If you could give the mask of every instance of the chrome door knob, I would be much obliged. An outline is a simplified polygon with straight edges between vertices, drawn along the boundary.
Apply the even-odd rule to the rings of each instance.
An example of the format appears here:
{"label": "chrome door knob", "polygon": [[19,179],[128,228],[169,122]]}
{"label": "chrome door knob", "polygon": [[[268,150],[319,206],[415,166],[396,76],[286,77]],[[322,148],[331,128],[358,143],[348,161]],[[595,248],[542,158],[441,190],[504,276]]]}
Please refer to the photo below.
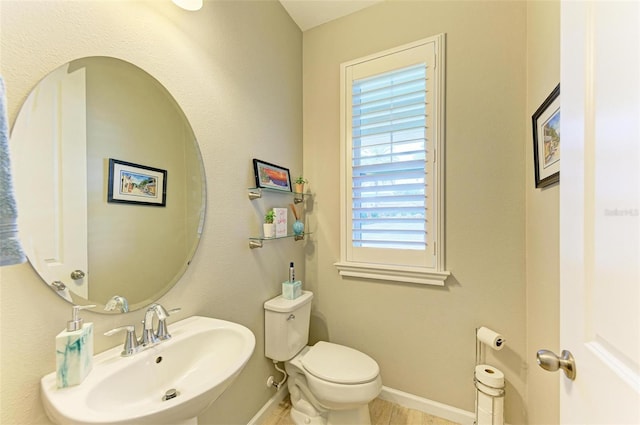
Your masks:
{"label": "chrome door knob", "polygon": [[558,369],[562,369],[567,377],[572,380],[575,380],[576,374],[576,370],[575,359],[569,350],[563,350],[560,357],[551,351],[547,350],[539,350],[537,353],[537,362],[539,366],[548,371],[557,371]]}
{"label": "chrome door knob", "polygon": [[79,270],[74,270],[76,271],[71,272],[70,276],[72,280],[79,280],[84,278],[85,277],[85,273],[83,271]]}
{"label": "chrome door knob", "polygon": [[57,291],[62,291],[66,289],[66,285],[61,281],[54,281],[49,285]]}

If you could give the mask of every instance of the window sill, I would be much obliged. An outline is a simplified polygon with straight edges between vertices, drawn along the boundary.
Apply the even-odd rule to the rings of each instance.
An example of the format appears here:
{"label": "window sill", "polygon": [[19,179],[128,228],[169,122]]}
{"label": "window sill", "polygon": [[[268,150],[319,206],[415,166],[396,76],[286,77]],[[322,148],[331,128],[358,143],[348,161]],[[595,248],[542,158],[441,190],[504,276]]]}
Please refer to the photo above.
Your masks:
{"label": "window sill", "polygon": [[361,279],[369,279],[384,280],[409,283],[429,285],[444,286],[446,278],[450,275],[450,271],[437,271],[425,269],[397,266],[360,263],[336,262],[334,264],[339,271],[340,276],[363,278]]}

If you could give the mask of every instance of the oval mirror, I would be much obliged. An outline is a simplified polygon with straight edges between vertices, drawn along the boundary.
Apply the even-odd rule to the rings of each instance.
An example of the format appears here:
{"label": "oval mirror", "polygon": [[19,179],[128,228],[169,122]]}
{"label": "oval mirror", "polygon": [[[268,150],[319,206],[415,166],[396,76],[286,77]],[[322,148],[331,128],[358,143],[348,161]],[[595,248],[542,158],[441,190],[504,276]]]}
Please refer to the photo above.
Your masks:
{"label": "oval mirror", "polygon": [[203,225],[206,194],[203,163],[194,133],[182,110],[167,90],[152,76],[130,63],[110,57],[88,57],[72,61],[51,72],[33,89],[19,112],[13,127],[10,146],[15,177],[14,185],[18,204],[20,237],[29,261],[44,281],[63,298],[75,304],[96,304],[114,312],[138,309],[154,301],[170,289],[182,277],[197,247]]}

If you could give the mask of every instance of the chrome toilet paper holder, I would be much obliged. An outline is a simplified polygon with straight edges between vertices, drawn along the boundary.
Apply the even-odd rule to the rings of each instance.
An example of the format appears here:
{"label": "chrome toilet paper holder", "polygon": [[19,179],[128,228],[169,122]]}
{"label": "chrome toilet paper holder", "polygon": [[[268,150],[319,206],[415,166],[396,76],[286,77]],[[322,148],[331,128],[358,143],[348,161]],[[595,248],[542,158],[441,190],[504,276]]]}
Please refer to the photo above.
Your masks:
{"label": "chrome toilet paper holder", "polygon": [[[481,381],[477,377],[474,370],[474,385],[477,391],[491,399],[491,411],[496,412],[496,403],[498,399],[504,399],[505,395],[505,389],[504,385],[501,387],[495,387]],[[483,346],[485,345],[478,337],[478,332],[480,328],[476,328],[474,336],[475,336],[476,347],[475,358],[475,366],[479,366],[485,362],[485,350]],[[475,409],[476,417],[474,421],[474,425],[478,424],[479,404],[479,399],[476,394]],[[500,349],[504,344],[504,340],[500,340]]]}
{"label": "chrome toilet paper holder", "polygon": [[[500,388],[493,387],[479,381],[474,374],[474,384],[477,392],[483,394],[491,399],[491,409],[492,415],[495,415],[496,410],[496,403],[498,399],[504,399],[505,395],[505,391],[504,387]],[[474,425],[478,425],[479,413],[480,409],[479,402],[479,398],[476,394],[475,407],[475,411],[476,417],[474,421]],[[496,393],[494,394],[486,391],[481,387],[485,386]],[[494,420],[492,416],[492,423]]]}

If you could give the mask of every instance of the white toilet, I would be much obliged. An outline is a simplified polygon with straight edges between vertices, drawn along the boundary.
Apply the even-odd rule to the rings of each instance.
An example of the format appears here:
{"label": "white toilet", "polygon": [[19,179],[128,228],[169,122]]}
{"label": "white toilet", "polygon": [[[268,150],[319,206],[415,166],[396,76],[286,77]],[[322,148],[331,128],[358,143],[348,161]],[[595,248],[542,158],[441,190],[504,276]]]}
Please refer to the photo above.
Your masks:
{"label": "white toilet", "polygon": [[291,415],[296,425],[367,425],[371,423],[367,404],[381,394],[382,384],[378,364],[369,356],[354,349],[340,345],[326,342],[319,342],[313,346],[307,346],[313,293],[305,290],[302,295],[294,300],[289,300],[279,296],[265,302],[265,356],[275,361],[285,361],[285,370],[289,375],[288,384],[292,405]]}

